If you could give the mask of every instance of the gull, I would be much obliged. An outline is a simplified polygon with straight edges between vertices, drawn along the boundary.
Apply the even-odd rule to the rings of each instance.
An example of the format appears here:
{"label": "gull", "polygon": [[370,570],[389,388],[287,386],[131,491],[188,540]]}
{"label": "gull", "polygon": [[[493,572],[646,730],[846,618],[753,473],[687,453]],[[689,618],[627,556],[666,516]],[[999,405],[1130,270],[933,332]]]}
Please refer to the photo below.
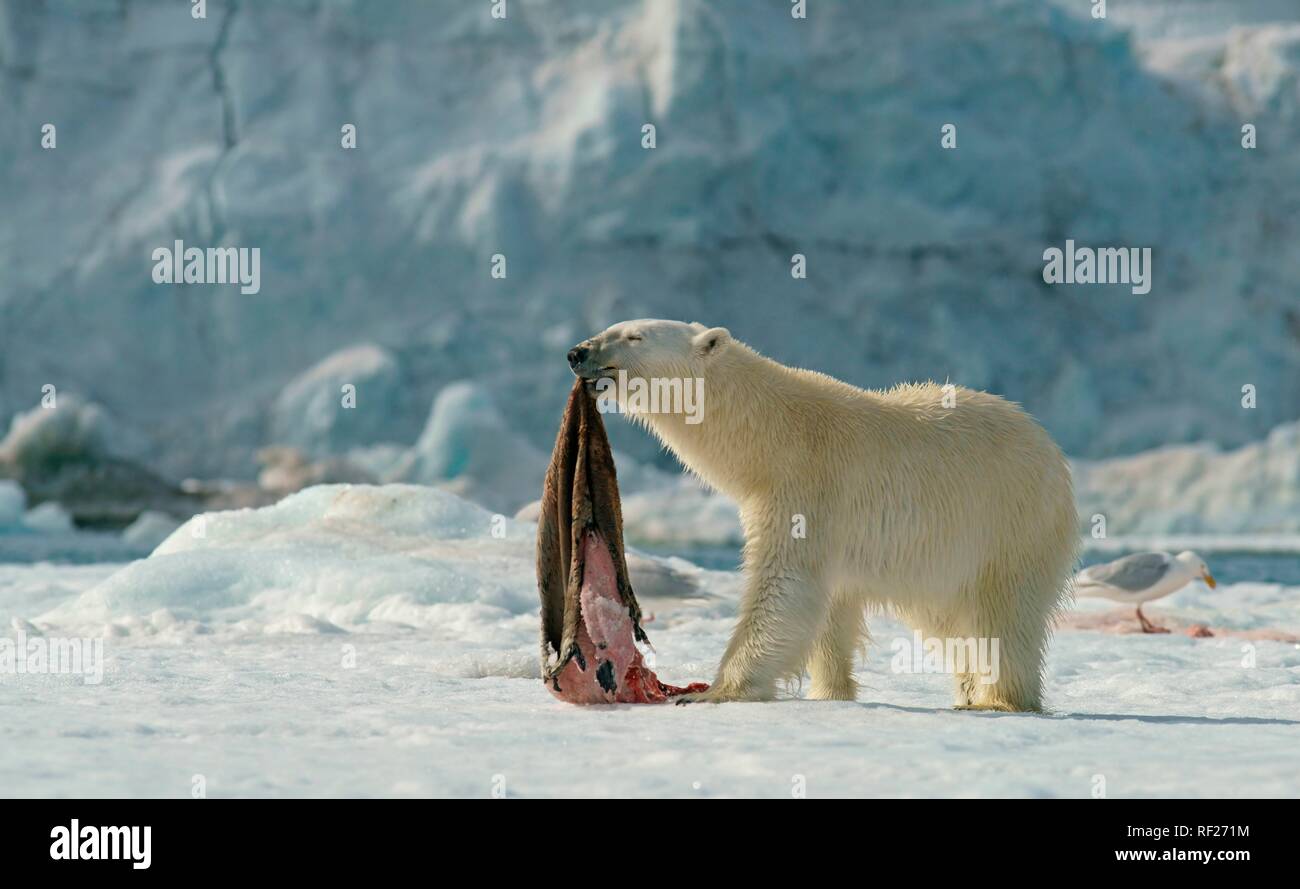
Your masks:
{"label": "gull", "polygon": [[1213,590],[1217,585],[1206,564],[1198,555],[1190,551],[1184,551],[1175,556],[1162,552],[1149,552],[1133,554],[1108,563],[1093,565],[1080,572],[1075,579],[1075,590],[1078,595],[1099,597],[1137,605],[1137,616],[1145,633],[1168,633],[1169,629],[1152,624],[1142,613],[1141,604],[1164,596],[1199,578]]}

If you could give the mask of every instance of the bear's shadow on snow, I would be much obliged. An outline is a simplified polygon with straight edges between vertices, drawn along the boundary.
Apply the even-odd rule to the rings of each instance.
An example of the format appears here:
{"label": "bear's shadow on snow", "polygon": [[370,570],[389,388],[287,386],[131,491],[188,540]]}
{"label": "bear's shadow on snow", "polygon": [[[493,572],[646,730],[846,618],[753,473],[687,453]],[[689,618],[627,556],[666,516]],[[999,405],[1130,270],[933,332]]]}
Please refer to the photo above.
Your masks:
{"label": "bear's shadow on snow", "polygon": [[857,705],[867,709],[883,709],[927,715],[942,713],[959,714],[963,716],[975,715],[987,719],[996,718],[1095,721],[1133,721],[1152,724],[1173,725],[1199,725],[1203,726],[1224,725],[1263,725],[1300,726],[1300,721],[1262,717],[1218,717],[1171,715],[1045,712],[1044,713],[984,711],[960,711],[949,708],[932,708],[905,706],[871,702],[862,702]]}

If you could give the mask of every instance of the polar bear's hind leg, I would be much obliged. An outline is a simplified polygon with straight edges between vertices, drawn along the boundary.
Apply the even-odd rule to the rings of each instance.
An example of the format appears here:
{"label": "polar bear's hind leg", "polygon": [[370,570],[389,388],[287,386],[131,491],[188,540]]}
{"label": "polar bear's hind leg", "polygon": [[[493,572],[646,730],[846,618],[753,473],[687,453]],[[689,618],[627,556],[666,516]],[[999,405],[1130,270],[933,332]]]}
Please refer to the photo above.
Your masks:
{"label": "polar bear's hind leg", "polygon": [[973,603],[979,610],[965,627],[991,657],[996,640],[997,662],[981,665],[997,669],[988,672],[962,671],[956,675],[956,701],[958,709],[1040,712],[1045,657],[1053,626],[1062,598],[1064,579],[1060,572],[1041,569],[1018,573],[989,571],[980,580],[980,592]]}
{"label": "polar bear's hind leg", "polygon": [[853,675],[854,657],[866,636],[864,604],[859,597],[847,592],[837,596],[815,641],[809,658],[808,669],[812,679],[809,698],[816,700],[856,700],[857,684]]}

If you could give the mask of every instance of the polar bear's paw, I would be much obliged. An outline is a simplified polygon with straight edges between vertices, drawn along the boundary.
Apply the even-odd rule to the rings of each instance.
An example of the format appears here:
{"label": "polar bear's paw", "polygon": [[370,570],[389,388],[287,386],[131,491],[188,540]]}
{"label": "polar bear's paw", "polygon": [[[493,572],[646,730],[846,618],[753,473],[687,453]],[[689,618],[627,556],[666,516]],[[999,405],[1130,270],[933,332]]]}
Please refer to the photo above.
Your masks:
{"label": "polar bear's paw", "polygon": [[857,701],[857,683],[850,679],[828,684],[820,684],[816,681],[813,682],[808,695],[808,700],[829,701]]}
{"label": "polar bear's paw", "polygon": [[718,694],[715,690],[711,689],[703,692],[688,693],[677,696],[673,699],[675,704],[679,706],[696,703],[720,703],[731,699]]}
{"label": "polar bear's paw", "polygon": [[716,704],[729,702],[750,701],[762,700],[759,697],[716,686],[705,691],[688,693],[673,697],[674,703],[681,705],[696,703],[707,703]]}
{"label": "polar bear's paw", "polygon": [[1001,712],[1011,713],[1024,711],[1009,704],[1001,702],[992,702],[990,703],[981,703],[975,704],[969,703],[955,704],[954,709],[961,711],[978,711]]}

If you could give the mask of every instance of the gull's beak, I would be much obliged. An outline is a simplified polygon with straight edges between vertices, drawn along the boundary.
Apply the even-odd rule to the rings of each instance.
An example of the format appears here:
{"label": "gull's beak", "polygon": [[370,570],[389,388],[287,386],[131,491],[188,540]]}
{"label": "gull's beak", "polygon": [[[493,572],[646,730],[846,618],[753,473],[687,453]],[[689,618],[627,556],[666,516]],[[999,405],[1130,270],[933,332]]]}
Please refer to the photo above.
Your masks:
{"label": "gull's beak", "polygon": [[1202,575],[1204,581],[1209,588],[1213,589],[1217,587],[1217,582],[1213,576],[1210,573],[1206,572]]}

